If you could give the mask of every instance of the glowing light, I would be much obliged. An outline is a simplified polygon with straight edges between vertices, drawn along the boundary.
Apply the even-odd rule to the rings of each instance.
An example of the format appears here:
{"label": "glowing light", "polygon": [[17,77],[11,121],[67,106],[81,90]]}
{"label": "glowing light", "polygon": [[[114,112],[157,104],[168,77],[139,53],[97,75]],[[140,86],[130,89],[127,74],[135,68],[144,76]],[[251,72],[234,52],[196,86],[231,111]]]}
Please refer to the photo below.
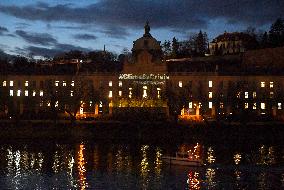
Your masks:
{"label": "glowing light", "polygon": [[213,85],[213,82],[212,81],[208,81],[208,85],[210,89]]}
{"label": "glowing light", "polygon": [[112,81],[109,81],[109,87],[112,87]]}
{"label": "glowing light", "polygon": [[253,103],[253,109],[255,110],[257,108],[257,104],[255,103]]}
{"label": "glowing light", "polygon": [[143,86],[143,98],[146,98],[147,96],[147,86]]}
{"label": "glowing light", "polygon": [[36,96],[36,91],[34,90],[33,89],[32,96]]}
{"label": "glowing light", "polygon": [[70,91],[70,96],[73,97],[74,95],[74,91]]}
{"label": "glowing light", "polygon": [[10,96],[13,96],[13,90],[10,90],[9,93]]}
{"label": "glowing light", "polygon": [[181,87],[182,87],[182,81],[179,81],[178,86]]}
{"label": "glowing light", "polygon": [[21,90],[17,90],[17,96],[20,96],[21,94]]}
{"label": "glowing light", "polygon": [[55,86],[59,86],[59,81],[55,81]]}
{"label": "glowing light", "polygon": [[74,81],[71,81],[71,86],[75,87],[74,86]]}
{"label": "glowing light", "polygon": [[261,109],[265,109],[265,103],[261,103]]}
{"label": "glowing light", "polygon": [[112,91],[109,91],[109,93],[108,97],[111,98],[112,98]]}
{"label": "glowing light", "polygon": [[210,164],[214,163],[215,161],[214,151],[212,147],[209,147],[207,153],[207,162]]}
{"label": "glowing light", "polygon": [[14,81],[10,81],[9,83],[10,87],[12,87],[14,83],[12,82]]}
{"label": "glowing light", "polygon": [[29,81],[25,81],[24,85],[26,86],[24,87],[28,87],[29,85]]}
{"label": "glowing light", "polygon": [[211,99],[213,95],[212,91],[211,93],[210,91],[208,96],[210,100]]}
{"label": "glowing light", "polygon": [[234,161],[237,166],[240,162],[242,157],[241,154],[237,153],[234,155]]}
{"label": "glowing light", "polygon": [[198,190],[201,188],[200,185],[199,174],[198,172],[194,172],[190,171],[188,174],[187,184],[189,185],[189,189]]}
{"label": "glowing light", "polygon": [[122,91],[119,91],[119,95],[121,98],[122,95]]}
{"label": "glowing light", "polygon": [[265,86],[265,82],[261,82],[261,87],[264,88]]}
{"label": "glowing light", "polygon": [[121,87],[122,87],[122,81],[119,81],[118,86]]}
{"label": "glowing light", "polygon": [[249,105],[248,107],[248,103],[245,103],[245,109],[248,109]]}
{"label": "glowing light", "polygon": [[80,144],[79,148],[78,157],[78,163],[79,179],[81,190],[87,189],[88,185],[86,181],[86,170],[85,165],[86,163],[84,157],[84,148],[85,150],[84,144]]}
{"label": "glowing light", "polygon": [[3,87],[7,86],[7,81],[3,81],[2,85]]}
{"label": "glowing light", "polygon": [[256,92],[253,92],[253,98],[256,98]]}
{"label": "glowing light", "polygon": [[282,109],[282,103],[278,103],[277,105],[278,109]]}
{"label": "glowing light", "polygon": [[209,102],[209,108],[212,108],[213,107],[212,102]]}
{"label": "glowing light", "polygon": [[273,88],[274,87],[274,83],[272,82],[270,82],[270,88]]}
{"label": "glowing light", "polygon": [[66,81],[63,81],[62,86],[66,86]]}
{"label": "glowing light", "polygon": [[79,114],[83,114],[83,109],[84,111],[83,107],[80,107]]}
{"label": "glowing light", "polygon": [[28,90],[25,90],[25,96],[28,96]]}
{"label": "glowing light", "polygon": [[249,93],[247,92],[245,92],[245,98],[247,99],[249,97]]}
{"label": "glowing light", "polygon": [[193,107],[193,103],[191,102],[189,102],[189,109],[192,109]]}
{"label": "glowing light", "polygon": [[43,90],[40,90],[40,95],[42,98],[43,94]]}

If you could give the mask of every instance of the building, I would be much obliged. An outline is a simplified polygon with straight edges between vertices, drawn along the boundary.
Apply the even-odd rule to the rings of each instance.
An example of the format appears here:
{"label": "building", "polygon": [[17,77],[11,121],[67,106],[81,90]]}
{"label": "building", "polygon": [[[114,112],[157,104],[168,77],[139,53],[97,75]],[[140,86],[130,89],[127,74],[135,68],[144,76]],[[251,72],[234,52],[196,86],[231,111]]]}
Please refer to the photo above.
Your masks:
{"label": "building", "polygon": [[255,37],[254,39],[251,35],[244,33],[235,32],[233,33],[229,33],[225,32],[224,34],[220,35],[214,39],[213,40],[209,45],[210,56],[211,55],[220,55],[235,54],[242,53],[256,46],[257,43]]}
{"label": "building", "polygon": [[15,75],[9,74],[0,76],[0,94],[2,117],[6,117],[12,114],[25,115],[29,117],[44,117],[45,113],[56,110],[65,113],[73,114],[78,112],[77,117],[91,117],[101,114],[107,114],[114,115],[124,113],[131,114],[132,111],[145,109],[152,113],[167,115],[178,114],[184,117],[198,116],[223,117],[230,115],[244,115],[257,116],[266,115],[276,118],[281,118],[283,114],[284,92],[284,74],[270,75],[264,71],[256,74],[246,70],[239,65],[243,63],[230,63],[230,67],[235,68],[235,72],[224,72],[227,62],[221,64],[220,60],[210,62],[202,60],[198,62],[189,60],[179,61],[162,61],[162,54],[160,43],[150,33],[150,26],[146,22],[144,35],[133,43],[132,56],[131,61],[126,60],[122,71],[118,73],[102,72],[69,74],[45,75]]}

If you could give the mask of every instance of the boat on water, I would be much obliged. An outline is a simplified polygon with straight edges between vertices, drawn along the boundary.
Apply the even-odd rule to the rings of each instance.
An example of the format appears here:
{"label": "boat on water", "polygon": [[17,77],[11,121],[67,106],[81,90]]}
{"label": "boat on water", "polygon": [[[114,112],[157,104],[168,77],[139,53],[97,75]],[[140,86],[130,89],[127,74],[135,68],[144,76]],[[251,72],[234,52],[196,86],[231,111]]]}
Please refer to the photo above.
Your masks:
{"label": "boat on water", "polygon": [[199,157],[192,155],[190,151],[186,152],[177,152],[175,156],[163,156],[162,159],[165,162],[169,164],[177,165],[190,166],[202,166],[202,161]]}

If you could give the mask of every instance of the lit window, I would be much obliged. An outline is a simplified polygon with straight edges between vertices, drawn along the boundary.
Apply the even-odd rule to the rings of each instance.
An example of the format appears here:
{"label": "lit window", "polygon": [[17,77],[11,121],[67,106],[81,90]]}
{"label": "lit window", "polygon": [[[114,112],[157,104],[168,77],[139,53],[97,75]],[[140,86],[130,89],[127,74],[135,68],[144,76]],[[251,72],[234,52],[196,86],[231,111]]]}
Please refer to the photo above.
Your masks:
{"label": "lit window", "polygon": [[213,85],[213,82],[211,81],[209,81],[208,85],[210,89]]}
{"label": "lit window", "polygon": [[119,87],[122,87],[122,81],[119,81]]}
{"label": "lit window", "polygon": [[40,95],[42,98],[43,94],[43,90],[40,90]]}
{"label": "lit window", "polygon": [[256,92],[253,92],[253,98],[256,98]]}
{"label": "lit window", "polygon": [[242,93],[238,92],[237,94],[237,98],[240,98],[240,94]]}
{"label": "lit window", "polygon": [[147,86],[143,86],[143,98],[146,98],[147,96]]}
{"label": "lit window", "polygon": [[62,86],[66,86],[66,81],[63,81]]}
{"label": "lit window", "polygon": [[255,103],[253,103],[253,109],[255,110],[257,108],[257,104]]}
{"label": "lit window", "polygon": [[270,94],[270,98],[273,98],[274,92],[271,91]]}
{"label": "lit window", "polygon": [[99,107],[103,107],[103,105],[102,101],[100,101],[99,106]]}
{"label": "lit window", "polygon": [[245,92],[245,98],[248,98],[249,97],[249,93],[247,92]]}
{"label": "lit window", "polygon": [[13,81],[9,81],[11,82],[9,83],[11,88],[13,85]]}
{"label": "lit window", "polygon": [[191,102],[189,102],[189,108],[192,109],[193,105],[193,103]]}
{"label": "lit window", "polygon": [[55,103],[55,107],[58,107],[58,103],[60,102],[56,101]]}
{"label": "lit window", "polygon": [[261,86],[262,88],[265,87],[265,82],[261,82]]}
{"label": "lit window", "polygon": [[261,109],[265,109],[265,103],[261,103]]}
{"label": "lit window", "polygon": [[47,105],[49,108],[51,104],[50,103],[49,101],[47,104]]}
{"label": "lit window", "polygon": [[129,88],[129,98],[132,98],[132,88]]}
{"label": "lit window", "polygon": [[182,87],[182,81],[179,81],[179,85],[177,86]]}
{"label": "lit window", "polygon": [[212,108],[212,102],[209,102],[209,108]]}
{"label": "lit window", "polygon": [[213,95],[213,93],[211,92],[209,92],[209,98],[211,99]]}
{"label": "lit window", "polygon": [[70,92],[70,93],[71,98],[74,94],[73,93],[75,92],[71,91]]}
{"label": "lit window", "polygon": [[282,103],[278,103],[278,109],[282,109]]}
{"label": "lit window", "polygon": [[25,90],[25,96],[28,96],[28,90]]}
{"label": "lit window", "polygon": [[224,107],[224,106],[223,102],[220,102],[220,109],[223,109]]}
{"label": "lit window", "polygon": [[112,98],[112,91],[109,91],[109,96],[107,97]]}
{"label": "lit window", "polygon": [[245,103],[245,109],[248,109],[248,103]]}
{"label": "lit window", "polygon": [[21,94],[21,90],[17,90],[17,96],[20,96]]}
{"label": "lit window", "polygon": [[3,81],[2,86],[4,86],[2,87],[7,86],[7,82],[5,81]]}
{"label": "lit window", "polygon": [[122,96],[122,91],[119,91],[119,96]]}
{"label": "lit window", "polygon": [[274,86],[273,82],[270,82],[270,88],[273,88]]}
{"label": "lit window", "polygon": [[59,86],[59,81],[55,81],[55,86]]}
{"label": "lit window", "polygon": [[109,81],[109,86],[112,87],[112,81]]}
{"label": "lit window", "polygon": [[37,91],[33,90],[32,96],[36,96],[36,92]]}
{"label": "lit window", "polygon": [[27,81],[25,81],[25,85],[24,83],[25,87],[27,87],[29,86],[29,82]]}
{"label": "lit window", "polygon": [[9,92],[10,96],[13,96],[13,90],[10,90]]}
{"label": "lit window", "polygon": [[71,86],[74,86],[74,81],[71,81]]}
{"label": "lit window", "polygon": [[157,88],[157,98],[158,98],[162,97],[160,96],[160,92],[161,88]]}

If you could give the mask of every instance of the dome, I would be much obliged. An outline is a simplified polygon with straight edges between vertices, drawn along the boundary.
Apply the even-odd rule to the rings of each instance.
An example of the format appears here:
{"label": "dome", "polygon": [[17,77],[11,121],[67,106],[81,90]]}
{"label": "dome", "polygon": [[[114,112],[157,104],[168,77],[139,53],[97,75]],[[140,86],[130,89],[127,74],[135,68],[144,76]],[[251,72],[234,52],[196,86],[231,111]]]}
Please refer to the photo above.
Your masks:
{"label": "dome", "polygon": [[150,27],[148,22],[147,21],[145,27],[145,32],[143,36],[143,37],[140,38],[133,42],[133,47],[132,51],[135,52],[143,50],[156,50],[160,51],[161,50],[160,41],[158,41],[154,38],[151,36],[150,31]]}

